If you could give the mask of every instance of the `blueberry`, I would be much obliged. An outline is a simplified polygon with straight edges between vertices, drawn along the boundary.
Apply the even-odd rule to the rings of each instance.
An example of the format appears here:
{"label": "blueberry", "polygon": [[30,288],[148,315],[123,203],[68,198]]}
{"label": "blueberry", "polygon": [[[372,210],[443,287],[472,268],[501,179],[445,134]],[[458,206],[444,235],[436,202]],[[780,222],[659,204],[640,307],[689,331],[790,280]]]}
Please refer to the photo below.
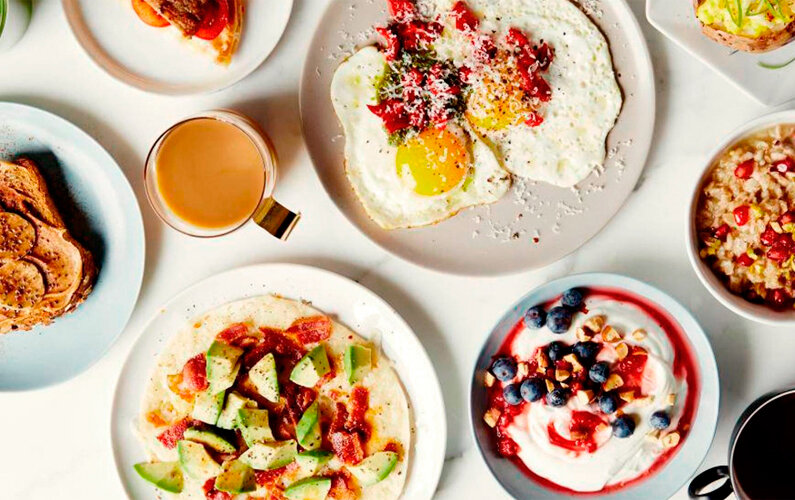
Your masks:
{"label": "blueberry", "polygon": [[593,361],[600,350],[601,349],[600,345],[594,342],[586,341],[588,342],[580,342],[576,343],[573,347],[573,352],[577,355],[578,359],[581,363],[589,363]]}
{"label": "blueberry", "polygon": [[608,377],[609,373],[609,364],[606,362],[596,362],[589,370],[589,376],[590,380],[597,384],[601,384],[605,383]]}
{"label": "blueberry", "polygon": [[546,388],[545,383],[539,378],[535,377],[526,379],[521,383],[520,392],[523,399],[528,402],[534,402],[540,400],[544,395]]}
{"label": "blueberry", "polygon": [[511,384],[506,386],[503,390],[503,396],[505,400],[508,404],[513,406],[518,405],[522,402],[522,396],[520,392],[519,384]]}
{"label": "blueberry", "polygon": [[612,393],[604,393],[599,397],[598,402],[599,407],[602,412],[606,414],[611,414],[618,410],[618,400],[616,396]]}
{"label": "blueberry", "polygon": [[570,352],[570,348],[564,344],[556,341],[549,344],[547,348],[547,355],[550,360],[554,362],[561,360]]}
{"label": "blueberry", "polygon": [[568,308],[560,306],[551,308],[547,315],[547,325],[550,331],[559,334],[565,333],[570,328],[572,319],[572,313]]}
{"label": "blueberry", "polygon": [[630,436],[634,433],[635,427],[635,422],[630,416],[626,415],[622,415],[615,420],[612,424],[613,431],[613,435],[619,438],[625,438]]}
{"label": "blueberry", "polygon": [[501,357],[494,360],[491,370],[495,377],[502,382],[507,382],[512,380],[516,376],[517,370],[517,365],[515,360],[510,357]]}
{"label": "blueberry", "polygon": [[569,394],[567,390],[562,388],[557,388],[546,394],[546,401],[550,406],[555,407],[561,407],[565,405],[569,397]]}
{"label": "blueberry", "polygon": [[663,430],[669,427],[671,423],[670,417],[667,412],[661,410],[653,413],[650,418],[650,425],[656,429]]}
{"label": "blueberry", "polygon": [[542,306],[535,306],[530,308],[525,312],[524,319],[525,324],[528,328],[537,329],[543,327],[546,322],[546,312]]}
{"label": "blueberry", "polygon": [[567,307],[575,309],[579,307],[583,301],[583,294],[580,290],[576,288],[572,288],[564,292],[562,296],[562,304]]}

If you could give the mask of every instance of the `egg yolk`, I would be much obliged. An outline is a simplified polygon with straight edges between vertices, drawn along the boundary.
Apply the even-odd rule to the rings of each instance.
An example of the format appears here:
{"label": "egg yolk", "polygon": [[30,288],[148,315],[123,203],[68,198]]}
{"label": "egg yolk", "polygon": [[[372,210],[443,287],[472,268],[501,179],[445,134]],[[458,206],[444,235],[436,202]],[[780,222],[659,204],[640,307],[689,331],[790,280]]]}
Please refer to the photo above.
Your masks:
{"label": "egg yolk", "polygon": [[413,180],[414,190],[417,194],[425,196],[434,196],[448,192],[459,185],[466,176],[470,162],[470,157],[465,143],[454,133],[446,128],[440,129],[430,128],[409,139],[405,143],[398,147],[396,163],[398,174],[402,176],[410,175]]}
{"label": "egg yolk", "polygon": [[497,64],[477,82],[471,86],[471,92],[468,98],[466,116],[470,123],[480,129],[496,131],[523,123],[534,109],[526,96],[517,75],[509,70],[511,64],[504,58],[501,63]]}

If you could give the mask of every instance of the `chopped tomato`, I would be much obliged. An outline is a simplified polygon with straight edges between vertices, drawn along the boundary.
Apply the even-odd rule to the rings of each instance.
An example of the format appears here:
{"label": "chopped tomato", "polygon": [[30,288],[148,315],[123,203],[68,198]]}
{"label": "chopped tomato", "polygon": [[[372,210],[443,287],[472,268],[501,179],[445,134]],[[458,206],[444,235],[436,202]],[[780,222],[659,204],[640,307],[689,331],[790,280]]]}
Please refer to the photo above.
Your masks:
{"label": "chopped tomato", "polygon": [[546,43],[542,43],[535,51],[535,58],[538,65],[538,71],[546,71],[549,67],[554,58],[554,51],[551,46]]}
{"label": "chopped tomato", "polygon": [[293,322],[286,331],[291,334],[296,335],[299,341],[303,344],[316,343],[327,339],[331,336],[332,322],[327,316],[314,316],[308,317],[300,318]]}
{"label": "chopped tomato", "polygon": [[175,448],[178,441],[182,439],[187,428],[193,425],[193,420],[189,418],[184,418],[174,424],[157,436],[157,438],[166,448],[171,449]]}
{"label": "chopped tomato", "polygon": [[404,22],[413,18],[416,14],[416,7],[413,0],[388,0],[388,7],[390,15],[399,22]]}
{"label": "chopped tomato", "polygon": [[376,30],[384,40],[385,44],[384,49],[384,53],[387,61],[392,61],[398,58],[401,48],[400,40],[395,30],[390,27],[377,27]]}
{"label": "chopped tomato", "polygon": [[538,113],[534,111],[528,115],[528,117],[525,122],[528,126],[532,127],[536,127],[542,124],[544,120],[543,116]]}
{"label": "chopped tomato", "polygon": [[515,27],[511,27],[506,35],[505,40],[509,47],[516,49],[521,49],[523,50],[530,46],[530,42],[528,38],[522,31]]}
{"label": "chopped tomato", "polygon": [[210,3],[212,6],[202,20],[201,24],[195,35],[199,38],[206,40],[213,40],[218,37],[229,24],[230,17],[230,12],[228,0],[215,0]]}
{"label": "chopped tomato", "polygon": [[352,465],[361,462],[364,458],[364,448],[359,434],[343,431],[329,433],[329,439],[333,451],[338,458],[344,463]]}
{"label": "chopped tomato", "polygon": [[132,0],[132,7],[139,18],[148,25],[154,27],[165,27],[171,24],[144,0]]}
{"label": "chopped tomato", "polygon": [[208,500],[232,500],[232,495],[226,492],[218,491],[220,490],[215,489],[215,478],[209,478],[203,485],[203,490],[205,494],[205,498]]}
{"label": "chopped tomato", "polygon": [[471,32],[477,30],[479,26],[479,20],[471,10],[465,1],[461,0],[457,1],[451,10],[452,15],[454,19],[456,28],[461,31]]}
{"label": "chopped tomato", "polygon": [[368,105],[368,109],[382,119],[387,132],[391,134],[410,127],[411,126],[408,115],[406,114],[403,101],[399,99],[387,99],[376,105]]}
{"label": "chopped tomato", "polygon": [[419,50],[427,48],[437,39],[443,30],[443,26],[437,23],[428,23],[421,21],[412,21],[407,23],[399,24],[397,30],[403,47],[409,50]]}

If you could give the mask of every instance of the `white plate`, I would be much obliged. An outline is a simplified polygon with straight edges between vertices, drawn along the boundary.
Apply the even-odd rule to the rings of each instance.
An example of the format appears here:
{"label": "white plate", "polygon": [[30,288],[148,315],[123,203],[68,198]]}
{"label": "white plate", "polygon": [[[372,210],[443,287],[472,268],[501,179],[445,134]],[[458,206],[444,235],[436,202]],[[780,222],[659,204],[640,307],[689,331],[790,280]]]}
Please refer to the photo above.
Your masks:
{"label": "white plate", "polygon": [[111,438],[116,466],[127,494],[134,499],[156,498],[155,490],[134,472],[132,465],[147,458],[133,432],[134,420],[138,415],[146,383],[161,350],[174,333],[187,322],[207,311],[229,302],[270,293],[277,293],[287,298],[310,301],[311,305],[332,316],[365,338],[380,337],[384,353],[394,364],[408,394],[413,416],[413,428],[410,466],[403,497],[411,500],[431,498],[438,482],[444,460],[446,441],[446,420],[441,391],[435,372],[426,352],[406,322],[383,300],[361,285],[334,273],[310,267],[287,264],[264,264],[232,270],[207,279],[183,291],[156,313],[133,348],[119,378],[114,399],[111,418]]}
{"label": "white plate", "polygon": [[646,9],[647,18],[653,26],[684,49],[730,81],[740,89],[763,104],[774,106],[795,98],[795,63],[785,68],[773,70],[763,68],[758,63],[781,64],[795,57],[795,42],[767,53],[755,54],[740,52],[724,46],[706,37],[702,32],[694,11],[692,0],[647,0]]}
{"label": "white plate", "polygon": [[368,218],[344,174],[344,135],[330,100],[330,83],[337,66],[359,46],[374,43],[359,36],[386,19],[386,0],[332,0],[320,22],[310,46],[303,73],[300,101],[303,130],[310,156],[327,193],[347,218],[370,239],[392,253],[425,267],[465,275],[496,275],[543,267],[576,250],[600,231],[617,212],[631,193],[644,167],[652,137],[655,113],[654,76],[646,43],[636,19],[624,0],[596,2],[581,0],[575,1],[588,13],[587,5],[596,5],[589,15],[608,40],[624,102],[616,124],[608,138],[606,168],[601,176],[594,172],[577,186],[577,191],[539,183],[523,189],[518,185],[493,205],[466,210],[436,225],[414,229],[385,231]]}
{"label": "white plate", "polygon": [[153,28],[142,22],[133,11],[130,0],[63,0],[63,7],[75,37],[92,60],[115,78],[146,91],[168,94],[187,94],[216,91],[238,82],[257,68],[274,49],[286,27],[292,10],[293,0],[247,0],[240,45],[229,66],[216,64],[211,54],[199,52],[183,41],[173,28]]}

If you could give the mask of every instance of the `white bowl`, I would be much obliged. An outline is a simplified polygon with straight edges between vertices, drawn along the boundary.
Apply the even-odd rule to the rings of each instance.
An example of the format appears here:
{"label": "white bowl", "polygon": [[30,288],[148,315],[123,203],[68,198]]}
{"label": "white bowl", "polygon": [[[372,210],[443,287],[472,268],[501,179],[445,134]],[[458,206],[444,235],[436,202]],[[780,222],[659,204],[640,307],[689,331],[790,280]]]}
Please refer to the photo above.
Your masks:
{"label": "white bowl", "polygon": [[725,306],[739,315],[751,320],[766,324],[781,326],[788,326],[795,325],[795,309],[777,311],[764,304],[755,304],[731,292],[699,256],[697,232],[695,225],[695,215],[702,187],[716,159],[738,141],[755,132],[778,124],[789,123],[795,124],[795,110],[787,110],[766,115],[753,120],[737,129],[727,136],[708,156],[703,173],[694,187],[691,197],[691,203],[687,217],[687,252],[691,263],[699,279],[715,298]]}

